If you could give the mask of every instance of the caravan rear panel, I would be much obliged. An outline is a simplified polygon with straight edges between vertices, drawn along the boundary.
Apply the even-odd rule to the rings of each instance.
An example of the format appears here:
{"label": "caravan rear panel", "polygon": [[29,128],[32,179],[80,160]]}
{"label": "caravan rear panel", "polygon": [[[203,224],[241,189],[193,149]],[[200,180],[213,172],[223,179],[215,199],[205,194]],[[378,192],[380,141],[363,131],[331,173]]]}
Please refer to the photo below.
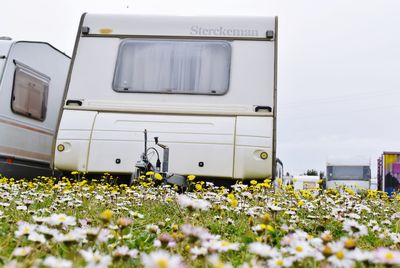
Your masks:
{"label": "caravan rear panel", "polygon": [[[185,175],[192,174],[205,177],[234,178],[264,178],[272,176],[275,156],[276,50],[276,19],[272,17],[182,17],[125,15],[102,15],[86,14],[82,19],[70,74],[67,99],[58,134],[57,145],[67,145],[68,150],[56,151],[55,158],[56,167],[63,170],[76,170],[84,172],[130,174],[143,150],[143,130],[147,130],[151,147],[154,137],[159,137],[160,142],[170,147],[169,171]],[[84,117],[85,124],[78,127],[73,124]]]}

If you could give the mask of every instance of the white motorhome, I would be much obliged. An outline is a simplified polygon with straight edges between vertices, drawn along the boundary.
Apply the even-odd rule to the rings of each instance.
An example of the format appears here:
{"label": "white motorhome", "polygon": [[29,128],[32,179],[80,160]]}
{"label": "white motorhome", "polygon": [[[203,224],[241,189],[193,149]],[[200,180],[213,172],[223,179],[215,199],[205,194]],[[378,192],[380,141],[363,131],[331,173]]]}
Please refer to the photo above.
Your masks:
{"label": "white motorhome", "polygon": [[181,175],[193,174],[202,177],[246,179],[263,179],[274,176],[275,164],[277,17],[248,17],[238,16],[215,17],[84,14],[81,19],[68,80],[67,95],[57,136],[57,149],[55,153],[55,167],[64,171],[76,171],[90,173],[107,173],[130,176],[134,170],[136,163],[143,151],[143,133],[146,129],[150,146],[154,146],[153,137],[159,137],[160,142],[169,146],[169,171]]}
{"label": "white motorhome", "polygon": [[356,157],[352,158],[332,158],[327,160],[326,187],[327,189],[332,188],[345,187],[350,188],[356,191],[360,191],[362,189],[369,189],[371,180],[371,173],[370,160],[363,157]]}
{"label": "white motorhome", "polygon": [[47,43],[28,41],[14,41],[9,38],[1,37],[0,42],[0,174],[7,177],[22,178],[34,177],[41,175],[52,175],[51,163],[54,150],[53,146],[56,127],[58,120],[64,92],[70,58]]}

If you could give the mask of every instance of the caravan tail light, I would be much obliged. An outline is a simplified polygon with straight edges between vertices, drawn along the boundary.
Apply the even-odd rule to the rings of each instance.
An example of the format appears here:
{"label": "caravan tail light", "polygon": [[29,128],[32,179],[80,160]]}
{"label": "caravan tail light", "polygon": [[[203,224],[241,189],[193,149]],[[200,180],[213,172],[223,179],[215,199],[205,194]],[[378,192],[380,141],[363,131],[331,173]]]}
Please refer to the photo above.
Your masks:
{"label": "caravan tail light", "polygon": [[65,146],[63,144],[59,144],[57,147],[57,149],[59,152],[63,152],[65,150]]}
{"label": "caravan tail light", "polygon": [[264,160],[268,158],[268,153],[266,152],[261,152],[260,154],[260,158]]}

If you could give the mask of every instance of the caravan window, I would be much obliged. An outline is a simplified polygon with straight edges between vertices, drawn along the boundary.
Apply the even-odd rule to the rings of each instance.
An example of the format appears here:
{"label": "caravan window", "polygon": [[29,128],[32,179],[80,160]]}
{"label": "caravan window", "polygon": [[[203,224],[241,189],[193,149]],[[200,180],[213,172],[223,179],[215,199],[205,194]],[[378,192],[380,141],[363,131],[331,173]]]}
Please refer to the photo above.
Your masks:
{"label": "caravan window", "polygon": [[229,80],[231,57],[231,47],[229,43],[225,41],[200,41],[178,40],[139,40],[127,39],[120,44],[114,78],[113,85],[113,89],[120,92],[141,92],[164,93],[199,94],[204,94],[221,95],[227,92],[229,85]]}
{"label": "caravan window", "polygon": [[327,168],[328,176],[328,180],[369,180],[370,178],[370,167],[368,166],[328,166]]}
{"label": "caravan window", "polygon": [[46,76],[22,64],[16,63],[16,68],[14,78],[14,82],[11,105],[12,110],[16,113],[21,114],[44,122],[46,116],[48,91],[50,79]]}

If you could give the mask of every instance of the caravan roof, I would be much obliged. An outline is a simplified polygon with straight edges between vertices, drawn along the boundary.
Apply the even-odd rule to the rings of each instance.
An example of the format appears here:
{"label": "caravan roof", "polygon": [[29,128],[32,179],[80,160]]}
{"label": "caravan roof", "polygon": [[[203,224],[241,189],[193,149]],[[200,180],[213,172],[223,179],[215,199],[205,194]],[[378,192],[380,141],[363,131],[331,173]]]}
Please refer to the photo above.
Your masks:
{"label": "caravan roof", "polygon": [[266,38],[267,32],[275,30],[275,17],[223,16],[176,16],[154,15],[138,15],[90,14],[83,14],[83,27],[87,27],[88,34],[95,35],[125,35],[162,36],[171,37],[175,36],[214,37]]}
{"label": "caravan roof", "polygon": [[3,70],[6,58],[8,56],[8,52],[13,42],[13,41],[7,38],[4,38],[0,37],[0,81],[1,81]]}
{"label": "caravan roof", "polygon": [[371,162],[369,158],[361,156],[356,156],[358,157],[332,157],[327,159],[326,164],[328,166],[370,166]]}

